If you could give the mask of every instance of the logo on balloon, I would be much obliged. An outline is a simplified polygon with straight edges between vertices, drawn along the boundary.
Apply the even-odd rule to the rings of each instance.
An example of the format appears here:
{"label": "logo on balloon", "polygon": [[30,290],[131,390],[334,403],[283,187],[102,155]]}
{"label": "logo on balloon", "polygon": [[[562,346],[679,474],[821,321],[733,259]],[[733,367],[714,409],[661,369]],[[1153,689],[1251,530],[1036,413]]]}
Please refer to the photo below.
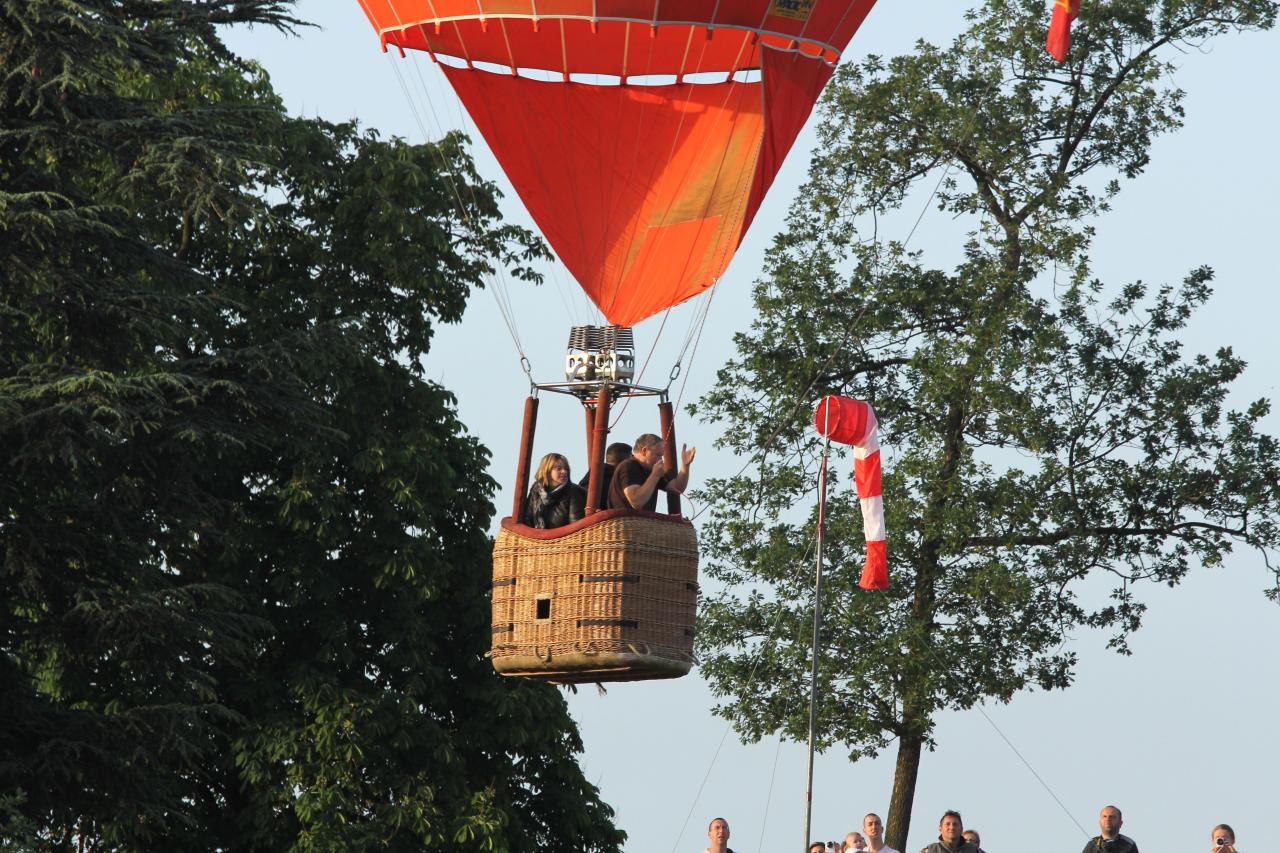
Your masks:
{"label": "logo on balloon", "polygon": [[769,15],[801,21],[807,21],[815,4],[816,0],[772,0],[769,11]]}

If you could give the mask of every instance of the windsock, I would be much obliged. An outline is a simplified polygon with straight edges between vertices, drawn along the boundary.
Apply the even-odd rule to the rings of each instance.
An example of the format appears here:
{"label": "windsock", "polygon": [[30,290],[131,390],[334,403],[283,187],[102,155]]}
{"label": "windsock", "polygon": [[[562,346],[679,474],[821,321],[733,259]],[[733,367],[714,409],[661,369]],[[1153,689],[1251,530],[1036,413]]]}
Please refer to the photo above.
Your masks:
{"label": "windsock", "polygon": [[863,519],[868,558],[858,585],[864,589],[888,589],[886,537],[881,479],[881,464],[876,415],[867,402],[830,394],[821,400],[815,412],[815,426],[819,433],[836,442],[851,445],[854,449],[854,473]]}

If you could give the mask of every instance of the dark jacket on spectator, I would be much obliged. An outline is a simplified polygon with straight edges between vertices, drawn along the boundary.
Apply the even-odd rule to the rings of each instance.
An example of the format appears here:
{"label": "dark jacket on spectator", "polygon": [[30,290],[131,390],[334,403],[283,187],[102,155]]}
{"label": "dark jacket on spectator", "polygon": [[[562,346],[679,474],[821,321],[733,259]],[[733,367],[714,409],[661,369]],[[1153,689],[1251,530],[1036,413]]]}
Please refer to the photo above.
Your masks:
{"label": "dark jacket on spectator", "polygon": [[961,838],[954,847],[947,846],[940,837],[937,841],[927,846],[924,850],[928,853],[977,853],[979,847]]}
{"label": "dark jacket on spectator", "polygon": [[531,527],[547,529],[562,527],[585,517],[586,491],[572,482],[549,490],[542,483],[536,482],[531,488],[526,503],[523,523]]}
{"label": "dark jacket on spectator", "polygon": [[1113,839],[1104,841],[1101,836],[1096,836],[1086,844],[1083,853],[1138,853],[1138,847],[1132,839],[1122,834]]}

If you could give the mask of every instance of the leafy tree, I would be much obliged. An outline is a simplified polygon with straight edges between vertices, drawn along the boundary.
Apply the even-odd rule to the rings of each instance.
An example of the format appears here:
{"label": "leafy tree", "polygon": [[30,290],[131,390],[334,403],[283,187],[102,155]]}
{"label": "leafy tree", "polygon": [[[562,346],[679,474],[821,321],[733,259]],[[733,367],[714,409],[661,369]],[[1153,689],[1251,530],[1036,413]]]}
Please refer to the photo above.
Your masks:
{"label": "leafy tree", "polygon": [[[1080,627],[1105,629],[1117,651],[1142,621],[1141,580],[1174,585],[1196,564],[1215,566],[1237,543],[1267,554],[1280,545],[1280,447],[1257,427],[1270,408],[1265,400],[1229,412],[1224,399],[1245,365],[1226,347],[1211,356],[1185,354],[1177,339],[1195,310],[1210,297],[1211,269],[1193,269],[1177,285],[1107,284],[1094,277],[1088,256],[1094,225],[1122,184],[1145,169],[1153,140],[1181,126],[1183,93],[1170,84],[1172,50],[1274,25],[1277,4],[1258,0],[1128,0],[1084,4],[1068,63],[1055,66],[1043,52],[1046,7],[1041,0],[985,0],[949,49],[921,42],[911,55],[841,67],[823,103],[819,144],[806,184],[755,291],[758,318],[700,408],[703,418],[726,425],[722,444],[759,463],[749,474],[707,484],[717,503],[703,535],[711,574],[726,586],[704,604],[700,638],[703,672],[723,701],[717,708],[748,741],[776,732],[798,740],[806,736],[808,678],[812,597],[809,552],[814,521],[793,508],[812,505],[818,442],[808,424],[813,399],[837,392],[872,401],[882,424],[893,587],[885,594],[856,590],[857,569],[831,572],[823,619],[841,629],[821,636],[819,747],[840,743],[853,761],[898,743],[887,843],[904,850],[919,765],[938,713],[992,699],[1007,703],[1020,689],[1069,687],[1076,660],[1064,641]],[[937,208],[969,224],[954,268],[931,268],[921,254],[860,228],[936,187]],[[836,566],[858,564],[863,546],[857,496],[847,484],[831,499],[827,555]]]}
{"label": "leafy tree", "polygon": [[623,836],[575,761],[582,744],[554,688],[496,677],[487,661],[488,524],[493,514],[486,451],[462,428],[449,391],[423,378],[433,325],[459,319],[469,293],[496,264],[529,278],[525,262],[544,251],[528,233],[499,223],[495,188],[479,179],[459,137],[417,147],[338,124],[288,117],[261,70],[230,55],[217,32],[228,23],[296,27],[286,3],[259,0],[141,3],[6,0],[0,9],[0,659],[0,822],[38,849],[445,850],[465,844],[487,849],[616,850]]}

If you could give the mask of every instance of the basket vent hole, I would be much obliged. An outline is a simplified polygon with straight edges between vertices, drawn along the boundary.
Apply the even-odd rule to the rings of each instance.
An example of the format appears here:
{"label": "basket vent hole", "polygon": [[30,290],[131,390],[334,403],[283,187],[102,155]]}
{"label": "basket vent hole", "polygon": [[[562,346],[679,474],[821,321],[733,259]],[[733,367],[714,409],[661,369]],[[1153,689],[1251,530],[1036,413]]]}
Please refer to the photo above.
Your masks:
{"label": "basket vent hole", "polygon": [[551,600],[549,596],[539,596],[535,602],[536,608],[535,613],[536,619],[543,620],[550,618],[551,610]]}

